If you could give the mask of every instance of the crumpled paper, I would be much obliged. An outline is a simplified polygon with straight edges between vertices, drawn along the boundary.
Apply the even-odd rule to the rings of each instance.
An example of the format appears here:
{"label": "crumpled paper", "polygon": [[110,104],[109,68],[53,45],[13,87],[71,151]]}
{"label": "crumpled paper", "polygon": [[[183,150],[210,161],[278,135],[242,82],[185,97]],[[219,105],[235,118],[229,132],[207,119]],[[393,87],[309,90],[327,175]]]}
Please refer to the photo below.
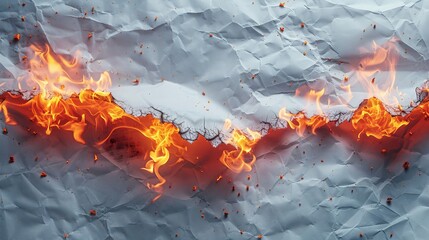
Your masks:
{"label": "crumpled paper", "polygon": [[[96,76],[107,69],[113,79],[112,94],[127,111],[136,115],[163,112],[183,129],[190,129],[184,137],[192,139],[199,132],[209,137],[222,127],[225,119],[230,117],[235,127],[261,130],[267,126],[261,122],[276,123],[278,110],[284,106],[291,111],[303,110],[304,100],[293,96],[299,86],[324,83],[326,96],[340,97],[345,93],[338,88],[345,75],[354,78],[353,67],[358,60],[370,54],[373,43],[381,45],[395,39],[399,58],[396,75],[396,85],[403,94],[400,102],[404,107],[416,98],[415,89],[423,85],[427,78],[428,58],[426,19],[429,3],[423,1],[289,1],[281,8],[278,1],[176,1],[172,2],[52,1],[12,1],[0,1],[0,86],[2,90],[18,89],[17,79],[27,73],[20,60],[31,43],[48,43],[57,54],[72,54],[79,50],[88,75]],[[11,127],[8,135],[1,135],[0,196],[0,231],[5,239],[111,239],[231,239],[253,239],[260,234],[265,239],[388,239],[424,239],[429,231],[425,223],[427,201],[426,144],[391,158],[368,153],[362,145],[359,150],[328,134],[296,136],[280,139],[270,151],[260,151],[252,173],[233,174],[225,171],[233,181],[216,184],[204,181],[199,168],[188,163],[177,170],[177,182],[155,203],[150,202],[156,194],[147,189],[145,183],[151,177],[135,167],[132,158],[119,161],[105,152],[75,143],[71,139],[45,136],[29,137],[25,129]],[[362,89],[353,89],[354,99],[349,103],[352,109],[368,96]],[[398,157],[411,163],[410,171],[404,172]],[[95,165],[91,158],[95,151],[100,154],[100,159]],[[376,79],[384,79],[389,73],[381,70]],[[11,154],[17,159],[13,165],[6,162]],[[22,34],[19,42],[12,41],[15,33]],[[93,208],[98,214],[92,218],[87,212]],[[40,171],[46,171],[49,177],[40,179]],[[386,203],[386,197],[393,197],[391,206]],[[192,185],[200,186],[197,192],[190,190]],[[134,86],[133,79],[140,79],[140,84]],[[332,111],[351,111],[334,107]]]}

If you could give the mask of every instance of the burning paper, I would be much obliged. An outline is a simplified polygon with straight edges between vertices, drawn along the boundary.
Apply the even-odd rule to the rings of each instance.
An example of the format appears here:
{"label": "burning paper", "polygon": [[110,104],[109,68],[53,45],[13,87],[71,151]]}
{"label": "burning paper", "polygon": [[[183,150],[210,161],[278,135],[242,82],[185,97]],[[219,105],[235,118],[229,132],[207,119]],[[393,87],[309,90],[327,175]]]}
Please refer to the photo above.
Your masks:
{"label": "burning paper", "polygon": [[[356,239],[421,238],[428,231],[421,224],[424,215],[426,138],[428,111],[425,58],[427,50],[405,23],[414,10],[424,8],[424,3],[405,4],[388,2],[375,6],[372,2],[355,4],[274,2],[192,4],[187,2],[142,4],[136,1],[125,4],[75,1],[70,3],[34,1],[23,3],[0,3],[4,16],[16,20],[0,24],[5,36],[0,57],[1,110],[3,134],[1,197],[6,221],[0,225],[7,239],[46,238],[88,239],[123,238],[178,239],[315,239]],[[412,24],[411,29],[422,27],[418,24]],[[420,22],[417,17],[408,22]],[[24,222],[27,228],[19,231]]]}

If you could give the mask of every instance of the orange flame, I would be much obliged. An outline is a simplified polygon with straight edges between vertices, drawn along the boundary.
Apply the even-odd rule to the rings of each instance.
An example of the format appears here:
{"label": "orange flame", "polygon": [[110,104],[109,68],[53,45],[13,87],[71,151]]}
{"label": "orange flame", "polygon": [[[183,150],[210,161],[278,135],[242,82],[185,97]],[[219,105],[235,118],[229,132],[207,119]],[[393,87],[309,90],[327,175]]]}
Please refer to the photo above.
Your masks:
{"label": "orange flame", "polygon": [[[46,45],[46,50],[36,46],[31,46],[35,56],[29,61],[30,69],[26,85],[33,85],[41,92],[27,101],[10,100],[19,98],[11,93],[6,93],[9,100],[3,101],[0,110],[4,113],[7,124],[12,124],[16,123],[9,114],[9,109],[19,112],[28,117],[38,125],[44,128],[47,135],[51,134],[53,129],[57,129],[72,132],[74,139],[83,144],[88,142],[84,134],[89,131],[94,131],[87,136],[95,136],[106,131],[106,129],[111,129],[107,137],[103,140],[96,142],[96,145],[100,145],[106,141],[115,130],[123,128],[134,130],[153,142],[153,148],[144,169],[154,174],[159,179],[159,184],[147,185],[152,188],[158,188],[165,183],[165,178],[159,173],[159,168],[167,163],[170,158],[170,152],[168,148],[175,147],[181,150],[187,149],[176,145],[173,135],[178,135],[179,129],[170,123],[162,123],[157,119],[152,120],[152,125],[148,126],[138,118],[126,113],[123,109],[114,103],[113,98],[109,92],[104,92],[112,84],[108,72],[103,72],[98,80],[81,76],[81,80],[77,81],[71,77],[72,72],[78,73],[79,67],[76,59],[69,61],[62,57],[54,55],[50,48]],[[98,156],[94,156],[94,160],[98,160]]]}
{"label": "orange flame", "polygon": [[154,173],[160,182],[156,184],[148,184],[148,187],[151,188],[157,189],[163,185],[166,181],[164,177],[163,178],[159,172],[159,168],[167,163],[170,158],[170,153],[169,149],[172,145],[181,151],[186,151],[186,147],[180,146],[174,142],[173,136],[178,134],[179,130],[176,126],[171,123],[161,123],[161,121],[157,119],[154,119],[151,126],[143,131],[142,134],[148,138],[153,140],[155,145],[154,149],[150,152],[150,156],[151,160],[148,161],[144,169],[151,173]]}
{"label": "orange flame", "polygon": [[[34,89],[39,90],[44,98],[49,98],[51,94],[57,94],[63,96],[69,96],[79,92],[84,89],[90,89],[99,94],[103,91],[107,91],[111,85],[111,80],[108,72],[103,72],[98,80],[94,80],[92,77],[80,76],[79,68],[79,64],[76,57],[69,61],[62,56],[54,54],[48,45],[45,45],[45,48],[34,45],[30,45],[30,49],[32,50],[32,57],[29,62],[30,70],[28,76],[18,79],[20,89],[22,89],[21,83],[25,81],[28,86]],[[103,95],[107,95],[110,93],[103,93]],[[77,77],[71,77],[71,75],[75,75]],[[79,55],[78,51],[75,55]]]}
{"label": "orange flame", "polygon": [[[28,101],[24,103],[16,103],[9,101],[4,102],[2,109],[28,109],[32,114],[30,119],[40,126],[46,129],[45,133],[50,136],[53,128],[72,132],[75,140],[80,143],[84,144],[86,143],[82,136],[88,123],[92,124],[97,128],[105,126],[119,118],[123,117],[127,114],[120,107],[113,103],[113,98],[109,95],[102,94],[88,90],[83,90],[78,95],[74,94],[65,100],[61,95],[56,94],[47,99],[43,97],[43,93],[38,94]],[[7,111],[3,111],[7,119],[11,119]]]}
{"label": "orange flame", "polygon": [[[180,140],[179,129],[171,123],[164,123],[157,119],[153,119],[150,123],[144,122],[139,118],[126,113],[122,108],[115,104],[113,98],[109,92],[104,92],[111,86],[111,79],[107,72],[102,73],[98,81],[84,76],[70,77],[74,75],[79,75],[79,65],[76,59],[69,61],[63,57],[55,55],[47,45],[45,49],[35,46],[31,46],[33,58],[29,61],[30,70],[28,77],[19,79],[19,85],[24,84],[40,92],[26,102],[12,93],[6,93],[7,100],[2,103],[0,110],[4,113],[7,123],[11,124],[16,123],[9,113],[9,109],[28,117],[38,125],[44,128],[47,135],[51,135],[54,129],[62,130],[71,132],[78,143],[86,144],[91,136],[95,136],[99,139],[99,135],[107,132],[107,135],[99,140],[90,142],[98,146],[104,144],[117,129],[129,129],[146,138],[152,143],[152,147],[147,156],[147,161],[143,169],[155,175],[159,182],[155,184],[148,184],[149,188],[159,191],[166,180],[160,172],[160,168],[168,163],[174,153],[174,158],[179,158],[187,149],[184,143],[179,144]],[[251,138],[247,138],[241,131],[234,130],[229,143],[233,144],[237,149],[223,152],[220,161],[236,173],[242,169],[249,171],[256,158],[251,152],[252,147],[262,135],[248,129],[247,131]],[[231,122],[225,121],[226,127],[231,127]],[[251,158],[250,162],[244,161],[247,156]],[[94,155],[94,161],[98,160],[98,156]]]}
{"label": "orange flame", "polygon": [[[301,111],[295,114],[287,112],[285,108],[280,109],[279,114],[278,113],[280,119],[286,122],[291,129],[295,129],[298,135],[302,137],[307,127],[311,128],[311,133],[315,134],[317,129],[329,122],[329,121],[323,114],[322,106],[321,105],[320,100],[326,90],[324,88],[319,91],[311,90],[306,94],[305,98],[307,101],[307,108],[311,105],[315,105],[318,115],[314,115],[309,118]],[[299,92],[297,89],[297,96]]]}
{"label": "orange flame", "polygon": [[[259,132],[253,131],[247,128],[246,130],[250,137],[250,138],[245,135],[241,130],[234,129],[230,138],[226,142],[236,147],[236,149],[232,151],[224,150],[220,158],[221,163],[222,163],[234,172],[238,173],[242,171],[251,171],[253,165],[256,159],[255,155],[252,152],[252,147],[258,142],[262,135]],[[250,158],[250,160],[246,162],[246,158]]]}
{"label": "orange flame", "polygon": [[375,98],[370,98],[355,111],[352,117],[351,121],[352,125],[355,129],[359,131],[358,138],[360,137],[363,132],[366,136],[372,136],[379,139],[386,136],[390,136],[396,132],[400,127],[408,124],[408,122],[399,116],[392,116],[385,108],[383,104],[379,99]]}
{"label": "orange flame", "polygon": [[[104,92],[111,84],[111,80],[108,72],[103,72],[98,80],[89,79],[83,76],[81,81],[76,81],[69,77],[69,72],[73,71],[77,71],[78,63],[75,59],[68,61],[63,57],[53,55],[51,50],[47,44],[45,50],[36,46],[29,47],[33,52],[34,57],[29,61],[30,69],[26,84],[30,86],[35,84],[34,89],[39,89],[40,93],[20,107],[31,109],[32,115],[30,119],[47,130],[44,132],[48,135],[52,134],[52,129],[55,128],[73,132],[74,139],[78,142],[83,144],[86,142],[81,138],[87,124],[86,118],[90,115],[94,119],[98,121],[100,116],[107,124],[108,118],[115,119],[115,115],[118,111],[119,107],[112,104],[113,99],[108,92]],[[19,107],[10,102],[4,104],[2,109],[7,119],[10,119],[6,107]],[[67,100],[62,96],[71,96]],[[96,89],[95,92],[88,89]],[[76,93],[80,91],[78,95]]]}
{"label": "orange flame", "polygon": [[[409,124],[404,118],[397,116],[393,117],[385,108],[383,103],[393,106],[399,106],[399,110],[403,109],[400,105],[397,97],[401,93],[395,88],[396,74],[396,65],[398,60],[398,56],[396,49],[395,41],[388,41],[384,47],[380,46],[373,42],[373,48],[374,52],[372,56],[362,59],[359,64],[359,68],[357,71],[359,82],[367,89],[369,99],[356,110],[351,120],[352,126],[359,131],[358,139],[363,132],[367,136],[372,136],[378,139],[386,136],[390,136],[396,132],[400,127]],[[380,72],[387,72],[387,76],[380,80],[375,77]]]}
{"label": "orange flame", "polygon": [[279,118],[282,120],[286,121],[288,125],[291,129],[295,129],[297,133],[299,136],[303,136],[305,131],[307,127],[311,128],[311,130],[312,134],[316,134],[316,130],[324,125],[330,121],[325,117],[321,115],[315,115],[309,118],[305,116],[304,112],[299,112],[295,114],[294,114],[287,112],[285,108],[282,108],[279,112]]}
{"label": "orange flame", "polygon": [[[396,46],[394,41],[390,41],[386,43],[385,47],[380,46],[373,42],[373,48],[374,52],[372,56],[364,58],[360,61],[358,70],[357,71],[358,80],[368,92],[368,98],[375,97],[390,105],[398,105],[397,96],[398,92],[394,90],[396,78],[396,66],[398,59],[398,55],[396,51]],[[376,78],[378,72],[387,72],[387,76],[380,80]]]}
{"label": "orange flame", "polygon": [[321,97],[324,95],[325,91],[325,90],[323,87],[320,91],[310,90],[307,95],[306,98],[307,102],[307,106],[309,106],[311,104],[315,104],[316,106],[317,114],[322,115],[323,113],[323,112],[320,101]]}
{"label": "orange flame", "polygon": [[350,102],[350,101],[353,97],[353,95],[351,89],[351,85],[349,84],[344,84],[339,87],[346,93],[345,99],[341,99],[340,102],[344,105]]}
{"label": "orange flame", "polygon": [[[396,52],[394,41],[389,41],[385,47],[377,45],[374,41],[373,46],[374,52],[372,56],[362,59],[359,63],[359,67],[356,71],[358,76],[359,81],[367,91],[369,99],[356,110],[351,120],[352,126],[359,132],[358,137],[359,139],[362,133],[368,136],[372,136],[379,139],[394,134],[400,127],[408,124],[409,122],[400,117],[393,117],[384,107],[383,102],[392,105],[399,106],[399,110],[402,110],[396,97],[400,93],[395,89],[396,67],[398,56]],[[309,90],[306,94],[307,108],[310,102],[315,107],[318,115],[308,117],[301,111],[295,114],[288,112],[283,107],[279,112],[279,118],[285,121],[290,128],[295,129],[298,135],[302,136],[307,128],[311,128],[311,131],[314,135],[316,129],[321,127],[330,121],[325,117],[320,100],[324,93],[324,88],[320,91]],[[352,98],[351,84],[343,85],[339,88],[341,88],[347,93],[346,102],[350,101]],[[375,78],[378,72],[388,72],[387,77],[380,81]],[[348,82],[348,77],[345,77],[345,82]],[[297,95],[302,93],[297,89]]]}
{"label": "orange flame", "polygon": [[[17,112],[29,118],[38,125],[45,129],[45,133],[49,135],[56,129],[71,132],[76,141],[83,144],[91,143],[99,146],[107,141],[116,130],[125,129],[134,131],[152,144],[145,158],[146,162],[143,169],[155,175],[159,183],[146,185],[151,189],[160,190],[166,179],[161,173],[161,168],[176,159],[180,160],[188,145],[180,138],[179,129],[171,123],[165,123],[156,118],[148,122],[127,113],[115,103],[111,94],[107,91],[111,84],[111,80],[108,72],[103,72],[97,80],[86,77],[79,72],[79,65],[76,59],[68,60],[63,57],[55,55],[48,46],[44,47],[30,46],[34,52],[32,58],[29,62],[30,71],[27,77],[19,79],[19,88],[23,84],[38,90],[39,94],[28,100],[23,100],[21,95],[13,94],[9,92],[4,94],[5,98],[0,104],[0,110],[4,115],[7,124],[18,124],[11,114]],[[388,98],[393,90],[395,79],[396,58],[393,54],[393,45],[389,45],[385,49],[374,44],[375,52],[373,57],[362,59],[358,73],[359,78],[367,87],[370,98],[357,109],[351,119],[351,124],[358,132],[358,138],[363,134],[380,139],[392,135],[401,127],[409,123],[407,118],[399,116],[392,116],[386,109],[381,101]],[[248,129],[244,131],[232,128],[231,135],[225,143],[232,145],[231,150],[223,150],[219,161],[233,172],[250,171],[256,159],[252,149],[262,137],[259,132]],[[302,136],[308,127],[314,135],[317,129],[327,124],[329,120],[324,113],[321,100],[325,93],[325,88],[319,91],[311,90],[304,96],[307,101],[306,107],[314,106],[317,114],[309,117],[302,111],[294,114],[286,111],[283,107],[278,114],[280,119],[284,120],[290,128],[296,130],[297,134]],[[386,84],[381,84],[372,78],[382,67],[389,70],[389,78]],[[231,120],[227,119],[223,127],[228,131],[232,126]],[[351,84],[344,86],[351,100]],[[94,154],[94,161],[98,161],[98,156]]]}

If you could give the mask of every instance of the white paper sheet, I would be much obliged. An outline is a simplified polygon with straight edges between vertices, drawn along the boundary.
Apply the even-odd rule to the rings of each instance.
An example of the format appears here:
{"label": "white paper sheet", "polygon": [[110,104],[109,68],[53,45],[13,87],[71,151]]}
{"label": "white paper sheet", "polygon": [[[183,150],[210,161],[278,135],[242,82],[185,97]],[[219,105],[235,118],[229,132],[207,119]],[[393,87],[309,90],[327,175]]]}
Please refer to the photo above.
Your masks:
{"label": "white paper sheet", "polygon": [[[293,112],[304,110],[310,115],[316,112],[314,106],[306,106],[305,100],[294,96],[296,88],[309,84],[323,84],[326,89],[325,96],[341,97],[346,94],[340,87],[346,75],[353,81],[357,78],[355,71],[360,59],[371,55],[374,42],[381,46],[394,40],[398,59],[396,71],[396,86],[403,94],[400,103],[405,107],[417,99],[415,89],[423,85],[428,77],[428,49],[429,33],[427,29],[429,1],[288,1],[282,9],[277,1],[126,1],[20,1],[0,1],[0,87],[2,91],[18,89],[18,79],[28,73],[21,60],[32,43],[48,43],[56,53],[73,55],[79,50],[86,73],[95,77],[107,70],[113,79],[112,94],[127,111],[136,115],[163,112],[183,129],[191,129],[184,138],[193,138],[198,132],[210,137],[223,127],[225,118],[231,118],[235,127],[260,130],[267,127],[262,121],[276,125],[278,110],[284,107]],[[412,149],[400,148],[386,155],[367,149],[367,144],[350,145],[337,137],[323,132],[315,136],[307,134],[303,137],[293,135],[280,139],[269,149],[257,149],[257,161],[251,173],[235,174],[231,172],[219,173],[231,178],[233,182],[222,181],[218,184],[204,180],[203,175],[211,169],[186,163],[172,175],[181,180],[166,189],[164,195],[154,203],[150,202],[157,194],[146,188],[146,182],[154,177],[134,167],[137,161],[125,157],[119,160],[105,151],[76,143],[68,136],[28,135],[24,126],[8,127],[9,134],[0,136],[0,231],[3,239],[62,239],[66,233],[69,239],[255,239],[260,234],[266,239],[424,239],[429,232],[426,220],[428,203],[427,174],[428,141],[424,141]],[[328,115],[354,110],[368,96],[364,89],[355,85],[350,106],[324,107]],[[388,70],[377,72],[377,81],[387,81]],[[402,167],[404,159],[410,162],[410,169],[405,172]],[[96,164],[91,159],[95,151],[101,155]],[[21,33],[21,40],[15,43],[12,36]],[[94,208],[98,214],[93,218],[87,213]],[[10,155],[15,156],[15,163],[7,164]],[[391,205],[386,204],[387,197],[393,197]],[[48,173],[46,178],[39,177],[41,171]],[[193,184],[199,187],[197,192],[192,191]],[[133,84],[133,79],[139,79],[139,85]]]}

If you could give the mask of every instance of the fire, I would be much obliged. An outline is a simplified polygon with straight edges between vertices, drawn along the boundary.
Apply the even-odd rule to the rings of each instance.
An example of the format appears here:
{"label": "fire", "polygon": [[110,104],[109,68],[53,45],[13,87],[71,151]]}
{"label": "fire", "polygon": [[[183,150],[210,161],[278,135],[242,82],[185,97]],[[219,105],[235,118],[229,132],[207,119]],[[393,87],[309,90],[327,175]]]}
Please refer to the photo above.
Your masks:
{"label": "fire", "polygon": [[[81,76],[81,80],[76,81],[75,78],[70,77],[71,73],[78,71],[79,67],[76,59],[69,61],[60,56],[55,55],[47,45],[45,50],[36,46],[30,46],[34,56],[29,62],[30,69],[29,76],[24,80],[27,85],[39,90],[39,93],[27,101],[22,100],[21,96],[8,92],[1,106],[2,111],[8,124],[17,124],[12,117],[9,110],[28,116],[30,120],[45,129],[46,135],[51,135],[54,129],[72,132],[74,140],[82,144],[87,144],[87,140],[94,136],[100,137],[109,129],[106,137],[94,143],[97,147],[105,142],[116,129],[130,129],[134,130],[143,137],[153,142],[153,148],[150,152],[144,169],[154,174],[160,181],[156,184],[149,184],[148,186],[156,189],[165,183],[165,179],[158,170],[170,160],[169,148],[174,147],[183,151],[187,149],[177,145],[173,136],[178,135],[179,129],[171,123],[162,123],[159,119],[154,119],[149,126],[139,118],[126,113],[123,109],[116,104],[110,93],[106,91],[112,83],[108,72],[103,72],[98,80]],[[98,156],[94,154],[94,161],[98,161]]]}
{"label": "fire", "polygon": [[345,99],[341,99],[340,102],[344,105],[345,105],[350,102],[350,101],[353,97],[353,95],[351,89],[351,85],[349,84],[345,85],[346,84],[341,85],[340,87],[346,94]]}
{"label": "fire", "polygon": [[306,98],[307,102],[307,106],[309,106],[311,104],[315,104],[316,106],[317,114],[322,115],[323,113],[323,112],[320,101],[321,97],[324,95],[325,91],[325,90],[323,87],[320,91],[310,90],[307,95]]}
{"label": "fire", "polygon": [[[315,134],[317,129],[329,122],[328,118],[323,115],[322,104],[321,106],[320,100],[326,90],[324,88],[319,91],[311,90],[306,94],[305,98],[307,101],[307,107],[314,105],[316,106],[316,110],[318,115],[314,115],[309,118],[305,115],[305,113],[301,111],[295,114],[287,112],[285,108],[280,109],[278,116],[282,120],[286,122],[290,128],[295,130],[299,136],[303,136],[304,133],[307,128],[310,128],[312,133]],[[299,95],[299,90],[297,90],[297,95]]]}
{"label": "fire", "polygon": [[[27,100],[23,99],[22,95],[9,92],[3,94],[4,99],[1,103],[0,109],[3,113],[8,124],[16,124],[15,116],[25,116],[33,122],[44,129],[46,135],[50,135],[55,131],[64,131],[72,133],[74,140],[79,143],[101,146],[110,138],[115,131],[128,129],[136,133],[135,137],[139,137],[150,146],[144,158],[145,164],[142,169],[155,175],[158,180],[157,184],[147,183],[148,187],[158,192],[162,192],[162,186],[167,181],[161,173],[161,168],[175,159],[177,163],[182,160],[181,156],[187,151],[187,145],[180,136],[178,127],[171,123],[167,123],[155,118],[144,118],[131,115],[127,113],[115,103],[111,94],[107,91],[111,84],[111,80],[108,72],[103,72],[97,80],[86,77],[79,72],[80,66],[76,59],[68,60],[63,57],[55,55],[51,49],[47,46],[43,48],[31,45],[31,58],[28,62],[30,68],[28,76],[19,79],[20,90],[23,84],[39,92]],[[233,130],[232,137],[228,142],[237,148],[235,150],[223,152],[220,161],[233,171],[238,172],[242,170],[250,171],[252,165],[256,159],[252,152],[252,148],[261,137],[259,133],[246,129],[249,137],[239,130]],[[231,128],[231,121],[225,121],[225,127]],[[99,156],[94,154],[94,161],[99,161]],[[250,161],[245,160],[250,157]]]}
{"label": "fire", "polygon": [[[398,59],[398,55],[396,51],[395,41],[388,41],[384,47],[380,46],[373,42],[373,55],[361,60],[357,72],[359,82],[364,86],[368,93],[369,99],[356,110],[351,120],[352,126],[359,132],[358,139],[363,132],[367,136],[372,136],[378,139],[390,136],[396,132],[400,127],[408,124],[408,121],[399,116],[392,116],[386,109],[382,103],[392,106],[398,106],[399,110],[402,110],[397,97],[401,94],[395,89],[396,73],[396,67]],[[380,80],[377,79],[377,72],[387,72],[387,76]]]}
{"label": "fire", "polygon": [[157,119],[154,119],[151,126],[143,130],[143,135],[152,140],[153,140],[155,145],[153,150],[150,153],[150,160],[146,164],[144,169],[151,173],[154,173],[160,182],[156,184],[148,184],[148,187],[156,189],[162,186],[166,181],[164,177],[162,177],[158,169],[169,161],[170,157],[170,153],[169,148],[173,146],[177,149],[182,152],[186,151],[186,147],[183,147],[174,142],[173,136],[179,134],[179,130],[176,126],[171,123],[161,123],[161,121]]}
{"label": "fire", "polygon": [[[231,134],[231,137],[227,139],[226,143],[233,145],[237,149],[231,150],[224,150],[220,158],[221,163],[227,167],[234,172],[238,173],[244,171],[250,172],[253,164],[256,160],[256,158],[252,151],[252,147],[258,142],[262,135],[259,132],[253,131],[248,128],[246,129],[248,136],[240,130],[234,129]],[[228,118],[225,122],[225,126],[228,130],[231,126],[231,122]]]}
{"label": "fire", "polygon": [[9,116],[9,112],[7,106],[6,108],[6,104],[3,100],[2,105],[0,109],[0,113],[1,111],[3,112],[5,117],[5,121],[6,123],[11,125],[15,125],[17,124],[16,121],[15,121]]}
{"label": "fire", "polygon": [[32,52],[30,52],[29,68],[30,68],[28,75],[18,79],[20,90],[22,90],[22,84],[24,83],[34,90],[39,90],[44,98],[50,98],[52,94],[59,95],[65,97],[78,93],[84,89],[93,90],[98,94],[107,95],[110,93],[102,92],[108,90],[111,85],[111,80],[108,72],[103,72],[98,80],[95,80],[91,77],[88,78],[79,71],[80,66],[78,60],[79,51],[72,60],[68,60],[62,56],[54,54],[47,44],[44,48],[35,45],[31,45],[30,48]]}
{"label": "fire", "polygon": [[[400,111],[402,109],[397,98],[400,94],[395,88],[396,74],[396,65],[398,59],[394,41],[390,41],[384,46],[379,46],[374,42],[372,55],[361,60],[356,71],[359,82],[368,93],[368,99],[356,109],[351,120],[353,128],[358,131],[358,139],[363,134],[377,138],[388,137],[395,133],[401,127],[409,123],[405,118],[398,116],[392,116],[386,109],[382,103],[398,106]],[[315,134],[315,130],[321,127],[330,121],[325,117],[320,100],[324,94],[324,89],[319,91],[309,90],[304,96],[307,101],[306,109],[313,106],[318,114],[308,118],[302,110],[295,114],[288,112],[283,108],[279,111],[278,115],[281,120],[285,121],[290,128],[295,129],[298,135],[302,136],[307,128],[310,128],[312,133]],[[352,85],[349,81],[348,77],[344,77],[344,83],[339,87],[347,93],[345,102],[340,102],[346,106],[353,96],[351,91]],[[387,76],[380,80],[376,79],[378,72],[387,72]],[[296,96],[302,94],[298,88]]]}
{"label": "fire", "polygon": [[[22,91],[24,85],[38,91],[36,95],[25,101],[22,95],[6,92],[1,95],[0,111],[4,114],[6,123],[16,125],[18,121],[14,116],[21,115],[26,117],[44,129],[46,135],[50,135],[55,131],[65,131],[71,133],[75,141],[82,144],[91,144],[99,147],[110,138],[115,131],[128,129],[133,132],[143,142],[147,142],[149,147],[145,156],[143,170],[155,175],[159,182],[146,185],[159,193],[167,180],[162,173],[162,169],[180,161],[192,144],[183,140],[180,135],[178,127],[171,123],[164,122],[155,118],[149,118],[137,117],[127,113],[115,103],[113,96],[107,91],[112,83],[108,72],[102,72],[97,80],[86,76],[79,71],[81,67],[76,59],[69,60],[56,54],[46,45],[45,47],[31,46],[32,52],[27,63],[30,69],[27,76],[19,79],[19,86]],[[406,117],[398,116],[392,116],[383,105],[384,100],[390,99],[394,86],[396,61],[393,45],[389,45],[385,48],[374,45],[375,52],[372,57],[363,59],[360,63],[360,68],[357,72],[359,79],[368,90],[369,98],[354,113],[350,121],[352,126],[358,133],[358,139],[362,134],[379,139],[391,136],[400,128],[407,125],[411,120]],[[251,171],[256,158],[253,152],[255,146],[262,137],[261,133],[249,129],[241,130],[232,128],[232,121],[226,118],[223,129],[228,131],[231,135],[225,142],[232,146],[224,146],[219,151],[219,161],[233,172]],[[312,134],[316,134],[316,130],[329,123],[329,119],[324,112],[326,105],[322,104],[325,91],[325,87],[320,90],[310,90],[302,95],[307,102],[306,111],[311,107],[315,110],[314,116],[307,116],[308,112],[300,111],[296,113],[289,112],[284,108],[280,109],[278,116],[283,121],[300,136],[304,136],[305,130],[310,129]],[[375,80],[374,76],[381,69],[389,69],[389,74],[387,83]],[[347,84],[342,87],[347,93],[346,102],[352,98],[351,83],[347,80]],[[419,108],[427,114],[427,106]],[[99,156],[94,153],[94,161],[98,161]],[[331,101],[327,97],[328,107]],[[303,94],[297,90],[297,95]],[[220,181],[221,177],[216,180]]]}
{"label": "fire", "polygon": [[[8,122],[12,121],[7,110],[9,108],[20,109],[29,109],[32,114],[30,119],[40,126],[46,129],[45,133],[49,136],[54,128],[72,132],[75,140],[84,145],[85,141],[82,136],[88,121],[103,119],[106,125],[109,120],[113,120],[121,116],[115,116],[120,111],[122,116],[125,112],[117,106],[113,104],[113,99],[109,93],[104,91],[108,89],[111,84],[111,80],[108,72],[103,72],[98,80],[82,76],[80,81],[73,80],[68,74],[78,69],[78,63],[76,59],[69,61],[62,57],[54,55],[48,45],[45,46],[46,50],[33,45],[29,48],[33,51],[33,57],[29,62],[30,69],[28,76],[20,79],[19,86],[21,89],[21,83],[25,80],[27,85],[39,90],[38,94],[24,104],[16,104],[10,101],[3,103],[2,109]],[[92,118],[87,121],[87,116]]]}
{"label": "fire", "polygon": [[[398,106],[398,101],[397,97],[399,93],[395,88],[396,76],[396,67],[398,59],[398,55],[396,49],[395,41],[388,41],[384,47],[380,46],[373,42],[373,52],[372,56],[366,57],[359,62],[359,68],[356,70],[359,82],[365,89],[368,93],[368,98],[375,97],[381,100],[386,104]],[[383,79],[378,79],[377,74],[381,72],[387,72],[387,76],[383,77]]]}
{"label": "fire", "polygon": [[359,131],[358,138],[360,137],[363,132],[366,136],[372,136],[379,139],[390,136],[396,132],[400,127],[408,124],[407,120],[400,116],[392,116],[385,108],[383,104],[379,99],[375,98],[370,98],[355,111],[352,117],[351,121],[352,125],[355,129]]}
{"label": "fire", "polygon": [[299,112],[295,114],[294,114],[287,112],[285,108],[282,108],[279,112],[279,118],[287,122],[288,126],[292,129],[296,130],[296,131],[299,136],[303,136],[305,131],[307,127],[311,129],[312,134],[316,134],[316,130],[324,125],[330,121],[325,117],[320,115],[315,115],[309,118],[305,116],[304,112]]}
{"label": "fire", "polygon": [[[111,95],[107,95],[104,93],[98,93],[91,90],[83,90],[78,95],[74,94],[65,100],[60,94],[55,94],[48,98],[45,98],[45,94],[41,93],[35,96],[25,103],[9,101],[4,101],[2,105],[3,112],[6,117],[7,121],[14,121],[9,115],[7,109],[13,109],[16,111],[25,113],[27,109],[31,114],[30,119],[38,125],[44,128],[46,135],[50,135],[53,129],[63,130],[72,132],[75,140],[80,143],[85,144],[86,142],[82,136],[88,124],[92,125],[96,128],[101,128],[121,117],[127,115],[120,107],[113,103],[113,99]],[[13,93],[7,93],[10,98],[14,98]]]}

